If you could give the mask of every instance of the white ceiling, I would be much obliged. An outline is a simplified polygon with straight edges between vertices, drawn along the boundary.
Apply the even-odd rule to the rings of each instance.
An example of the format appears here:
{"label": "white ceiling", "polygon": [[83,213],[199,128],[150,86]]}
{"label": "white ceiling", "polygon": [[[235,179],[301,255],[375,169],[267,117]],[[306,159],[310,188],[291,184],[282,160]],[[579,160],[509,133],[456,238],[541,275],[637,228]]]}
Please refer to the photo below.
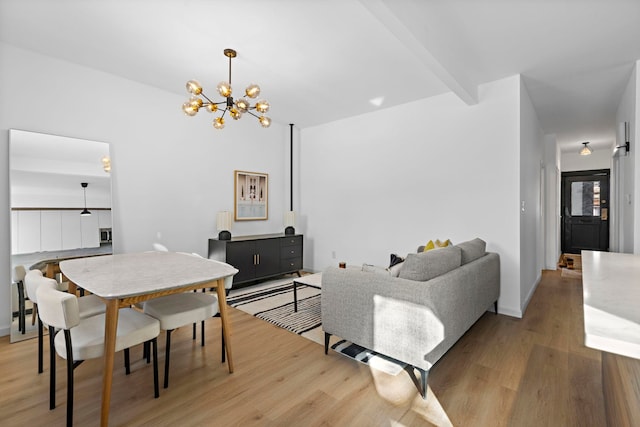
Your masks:
{"label": "white ceiling", "polygon": [[[197,78],[212,95],[218,82],[226,79],[228,63],[222,49],[233,48],[239,52],[233,63],[233,84],[242,88],[253,81],[262,87],[262,95],[273,105],[269,114],[275,122],[308,127],[452,91],[468,104],[474,102],[479,84],[521,73],[545,133],[554,133],[564,150],[578,150],[582,141],[590,141],[593,147],[611,146],[615,139],[615,113],[635,61],[640,58],[640,0],[493,0],[323,0],[140,0],[118,1],[94,0],[0,0],[0,41],[104,71],[186,96],[184,85],[187,79]],[[379,107],[369,102],[374,98],[384,99]]]}

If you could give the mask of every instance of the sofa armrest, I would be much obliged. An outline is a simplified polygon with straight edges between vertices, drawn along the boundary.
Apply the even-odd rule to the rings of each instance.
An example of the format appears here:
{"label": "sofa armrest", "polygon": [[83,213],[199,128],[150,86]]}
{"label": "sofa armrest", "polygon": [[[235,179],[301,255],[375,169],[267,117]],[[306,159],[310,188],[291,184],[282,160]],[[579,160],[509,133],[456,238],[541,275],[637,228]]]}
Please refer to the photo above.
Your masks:
{"label": "sofa armrest", "polygon": [[498,298],[500,285],[499,258],[497,254],[489,254],[426,282],[415,281],[352,269],[329,268],[323,272],[322,287],[322,321],[324,331],[420,368],[428,370]]}

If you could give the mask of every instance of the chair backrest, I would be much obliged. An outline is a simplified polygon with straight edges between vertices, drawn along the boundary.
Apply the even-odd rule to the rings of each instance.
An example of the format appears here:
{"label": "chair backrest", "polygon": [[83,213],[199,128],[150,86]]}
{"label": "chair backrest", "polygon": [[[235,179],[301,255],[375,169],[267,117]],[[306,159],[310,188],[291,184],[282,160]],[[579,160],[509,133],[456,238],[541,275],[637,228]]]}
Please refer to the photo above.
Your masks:
{"label": "chair backrest", "polygon": [[22,265],[18,265],[14,267],[14,275],[13,279],[16,283],[20,282],[24,282],[24,279],[26,275],[26,271],[24,266]]}
{"label": "chair backrest", "polygon": [[42,321],[47,325],[62,329],[70,329],[78,325],[80,321],[78,300],[76,296],[67,292],[63,292],[49,286],[40,286],[37,291],[38,307],[39,315]]}
{"label": "chair backrest", "polygon": [[26,294],[32,301],[37,303],[37,297],[36,292],[37,288],[41,283],[40,279],[44,277],[40,270],[29,270],[25,275],[24,282]]}

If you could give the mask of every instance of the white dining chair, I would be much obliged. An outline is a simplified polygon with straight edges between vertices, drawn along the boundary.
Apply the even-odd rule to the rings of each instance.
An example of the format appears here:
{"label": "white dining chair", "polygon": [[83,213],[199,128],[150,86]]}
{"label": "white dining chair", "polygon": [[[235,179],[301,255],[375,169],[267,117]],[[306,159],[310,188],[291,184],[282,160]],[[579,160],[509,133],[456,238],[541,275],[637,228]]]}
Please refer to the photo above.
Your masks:
{"label": "white dining chair", "polygon": [[[37,291],[37,298],[39,302],[40,317],[49,327],[50,335],[55,336],[53,343],[56,353],[67,361],[67,426],[71,426],[73,417],[74,369],[85,360],[102,357],[104,353],[105,313],[82,319],[80,317],[79,298],[72,294],[53,289],[49,286],[41,286]],[[134,309],[124,308],[119,310],[116,338],[115,351],[126,350],[135,345],[150,342],[153,350],[154,398],[159,397],[157,354],[157,337],[160,331],[159,321]],[[53,356],[50,372],[50,409],[55,408],[55,356]],[[62,331],[55,333],[56,328]]]}
{"label": "white dining chair", "polygon": [[[55,279],[45,278],[40,270],[31,270],[25,274],[25,285],[28,297],[33,302],[33,309],[38,321],[38,373],[43,373],[43,324],[38,312],[38,308],[37,291],[41,285],[45,285],[50,288],[59,290],[59,284]],[[103,301],[98,297],[94,295],[88,295],[78,299],[79,315],[82,319],[97,315],[105,312],[106,307]]]}
{"label": "white dining chair", "polygon": [[184,292],[165,296],[152,299],[144,302],[144,313],[157,319],[160,324],[160,328],[166,331],[165,357],[164,374],[164,388],[168,388],[169,376],[171,333],[177,328],[198,322],[202,323],[202,340],[201,345],[204,346],[204,321],[218,313],[218,300],[217,296],[211,294],[196,292]]}

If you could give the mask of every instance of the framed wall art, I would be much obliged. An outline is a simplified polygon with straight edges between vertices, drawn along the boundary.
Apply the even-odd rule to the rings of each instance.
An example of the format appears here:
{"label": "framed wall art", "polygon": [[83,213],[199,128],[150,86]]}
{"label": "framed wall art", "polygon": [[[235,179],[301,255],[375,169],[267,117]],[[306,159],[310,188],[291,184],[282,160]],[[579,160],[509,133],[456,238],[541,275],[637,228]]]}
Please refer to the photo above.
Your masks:
{"label": "framed wall art", "polygon": [[263,173],[240,171],[235,171],[234,188],[234,211],[235,221],[250,220],[268,220],[268,174]]}

